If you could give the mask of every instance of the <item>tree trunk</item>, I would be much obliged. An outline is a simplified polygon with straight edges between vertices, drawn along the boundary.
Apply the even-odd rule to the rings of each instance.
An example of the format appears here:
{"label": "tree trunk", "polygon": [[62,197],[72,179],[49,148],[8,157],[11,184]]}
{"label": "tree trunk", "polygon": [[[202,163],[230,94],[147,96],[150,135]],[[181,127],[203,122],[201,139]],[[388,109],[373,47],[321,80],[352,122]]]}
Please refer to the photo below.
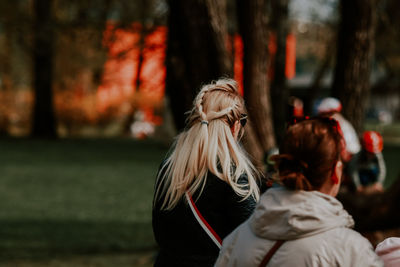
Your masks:
{"label": "tree trunk", "polygon": [[[237,7],[239,23],[239,28],[243,41],[243,77],[244,95],[249,114],[249,118],[253,123],[253,129],[255,133],[257,146],[250,147],[248,150],[254,157],[259,157],[253,153],[261,148],[264,154],[270,149],[276,146],[275,142],[273,126],[269,86],[267,78],[267,73],[268,51],[267,44],[268,40],[267,27],[267,22],[265,13],[264,0],[258,0],[250,1],[244,0],[237,0]],[[263,158],[257,158],[259,162]]]}
{"label": "tree trunk", "polygon": [[[143,67],[144,59],[144,53],[146,46],[146,36],[150,33],[152,29],[146,25],[146,19],[149,15],[150,11],[150,6],[152,5],[152,1],[146,0],[141,0],[140,9],[141,7],[140,16],[140,21],[139,36],[139,40],[137,44],[138,50],[138,64],[136,70],[135,77],[133,81],[133,85],[137,92],[139,92],[142,86],[141,82],[141,75]],[[131,135],[131,126],[134,121],[134,115],[136,112],[136,108],[133,103],[130,103],[130,111],[125,120],[123,124],[123,133],[127,135]]]}
{"label": "tree trunk", "polygon": [[13,90],[12,67],[11,58],[13,54],[13,42],[14,36],[13,31],[9,24],[4,24],[4,44],[0,59],[1,64],[0,69],[0,73],[1,85],[0,90],[2,93],[0,97],[0,137],[8,136],[8,129],[10,125],[9,114],[9,105],[7,104],[9,100],[9,93]]}
{"label": "tree trunk", "polygon": [[33,30],[35,35],[34,43],[33,60],[34,70],[33,80],[35,92],[35,101],[33,113],[33,124],[32,137],[41,137],[52,138],[56,137],[56,128],[53,104],[52,82],[53,80],[53,29],[51,16],[52,0],[35,0],[34,3],[35,21]]}
{"label": "tree trunk", "polygon": [[312,114],[313,110],[313,104],[319,95],[321,90],[323,77],[327,72],[330,66],[331,62],[333,58],[331,51],[332,45],[328,44],[326,48],[325,55],[323,60],[319,66],[318,66],[314,75],[312,84],[311,84],[310,88],[308,88],[306,97],[304,103],[304,113],[308,115]]}
{"label": "tree trunk", "polygon": [[370,89],[370,60],[374,45],[374,37],[376,4],[376,0],[341,0],[341,25],[339,30],[339,34],[337,60],[333,85],[333,95],[337,97],[341,100],[343,107],[343,114],[354,126],[357,132],[362,131],[362,126],[366,104]]}
{"label": "tree trunk", "polygon": [[230,59],[226,48],[227,36],[227,28],[226,5],[226,1],[200,0],[169,0],[168,37],[168,43],[166,59],[166,65],[167,69],[166,78],[166,92],[170,102],[175,125],[178,130],[182,130],[185,125],[185,113],[191,109],[193,100],[201,85],[224,76],[232,76],[232,71]]}
{"label": "tree trunk", "polygon": [[139,40],[137,44],[138,48],[138,66],[137,66],[135,78],[134,83],[134,88],[135,86],[137,92],[139,92],[141,85],[141,80],[140,78],[142,70],[144,59],[145,41],[148,34],[150,30],[146,24],[146,19],[149,15],[150,9],[151,4],[152,6],[152,1],[146,0],[141,0],[140,4],[141,8],[140,15],[140,21]]}
{"label": "tree trunk", "polygon": [[276,35],[276,46],[277,48],[273,65],[274,70],[271,85],[271,99],[275,137],[280,144],[280,142],[285,132],[285,123],[288,117],[288,109],[289,89],[286,82],[285,70],[286,60],[286,42],[289,31],[288,10],[288,0],[272,0],[271,3],[272,11],[271,24],[272,30]]}

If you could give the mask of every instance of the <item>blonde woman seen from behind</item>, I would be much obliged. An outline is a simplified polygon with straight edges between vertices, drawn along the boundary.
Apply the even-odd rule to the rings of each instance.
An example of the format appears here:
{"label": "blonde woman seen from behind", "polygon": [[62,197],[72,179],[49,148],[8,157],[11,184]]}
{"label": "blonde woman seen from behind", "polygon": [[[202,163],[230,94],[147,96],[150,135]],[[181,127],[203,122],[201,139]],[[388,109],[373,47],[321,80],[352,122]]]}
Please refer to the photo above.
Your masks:
{"label": "blonde woman seen from behind", "polygon": [[369,241],[352,229],[354,222],[351,216],[344,210],[342,205],[336,198],[341,181],[343,164],[340,157],[344,143],[336,120],[328,118],[317,118],[301,121],[289,127],[280,147],[280,154],[272,157],[276,164],[280,186],[271,188],[263,194],[252,216],[224,239],[222,248],[216,264],[217,267],[224,266],[277,266],[281,267],[288,266],[304,267],[315,266],[331,266],[352,267],[383,266],[382,262],[375,253]]}
{"label": "blonde woman seen from behind", "polygon": [[236,81],[229,79],[221,79],[203,86],[194,101],[193,107],[188,116],[185,129],[177,138],[167,159],[162,163],[157,176],[153,205],[153,215],[152,219],[154,236],[159,246],[159,252],[156,259],[155,266],[213,266],[218,255],[221,240],[240,224],[247,219],[252,212],[259,197],[259,191],[256,176],[257,172],[247,157],[244,151],[238,142],[243,133],[243,129],[247,118],[243,99],[238,92]]}

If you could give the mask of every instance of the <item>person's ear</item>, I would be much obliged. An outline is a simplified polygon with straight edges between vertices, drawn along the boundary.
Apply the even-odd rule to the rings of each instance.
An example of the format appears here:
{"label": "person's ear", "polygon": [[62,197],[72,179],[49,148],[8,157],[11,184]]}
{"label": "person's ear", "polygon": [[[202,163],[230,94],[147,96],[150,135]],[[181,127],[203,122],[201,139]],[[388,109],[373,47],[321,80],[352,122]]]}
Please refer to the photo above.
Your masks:
{"label": "person's ear", "polygon": [[341,181],[343,170],[343,164],[341,160],[338,160],[335,165],[334,170],[334,171],[331,178],[334,184],[339,184]]}

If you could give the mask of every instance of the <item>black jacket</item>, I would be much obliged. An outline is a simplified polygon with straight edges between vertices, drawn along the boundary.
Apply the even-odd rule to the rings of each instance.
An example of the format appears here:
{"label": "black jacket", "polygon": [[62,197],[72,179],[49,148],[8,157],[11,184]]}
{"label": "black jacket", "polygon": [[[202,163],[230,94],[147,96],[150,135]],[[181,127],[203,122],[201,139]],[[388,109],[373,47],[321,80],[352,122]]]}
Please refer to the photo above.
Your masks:
{"label": "black jacket", "polygon": [[[154,266],[213,266],[219,253],[219,249],[202,228],[194,216],[189,206],[183,198],[172,211],[160,211],[161,204],[157,202],[153,209],[152,220],[153,230],[155,238],[159,246],[159,252]],[[198,194],[194,194],[193,198],[201,214],[219,236],[223,239],[240,224],[248,218],[254,209],[256,203],[254,199],[250,197],[243,201],[233,190],[227,183],[221,180],[209,172],[204,190],[197,200]],[[239,180],[240,183],[247,183],[247,176],[243,175]]]}

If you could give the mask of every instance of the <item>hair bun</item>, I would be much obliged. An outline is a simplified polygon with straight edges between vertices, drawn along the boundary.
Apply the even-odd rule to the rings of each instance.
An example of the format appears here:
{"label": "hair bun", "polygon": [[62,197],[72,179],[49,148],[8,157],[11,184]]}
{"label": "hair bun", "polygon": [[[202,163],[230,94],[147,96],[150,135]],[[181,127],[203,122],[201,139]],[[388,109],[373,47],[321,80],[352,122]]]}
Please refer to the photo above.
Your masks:
{"label": "hair bun", "polygon": [[289,189],[296,190],[302,190],[309,191],[313,190],[313,187],[303,173],[297,172],[284,171],[279,173],[279,178],[283,185]]}
{"label": "hair bun", "polygon": [[276,162],[276,163],[280,170],[281,168],[291,170],[296,172],[300,172],[304,174],[307,172],[308,168],[308,164],[302,160],[296,158],[289,154],[278,154],[280,155],[275,155],[271,157],[272,160]]}
{"label": "hair bun", "polygon": [[279,178],[282,183],[288,188],[294,190],[313,190],[313,187],[306,177],[307,169],[308,171],[308,164],[305,162],[296,158],[291,155],[287,154],[282,154],[278,155],[275,155],[270,158],[275,162],[276,166],[279,171]]}

